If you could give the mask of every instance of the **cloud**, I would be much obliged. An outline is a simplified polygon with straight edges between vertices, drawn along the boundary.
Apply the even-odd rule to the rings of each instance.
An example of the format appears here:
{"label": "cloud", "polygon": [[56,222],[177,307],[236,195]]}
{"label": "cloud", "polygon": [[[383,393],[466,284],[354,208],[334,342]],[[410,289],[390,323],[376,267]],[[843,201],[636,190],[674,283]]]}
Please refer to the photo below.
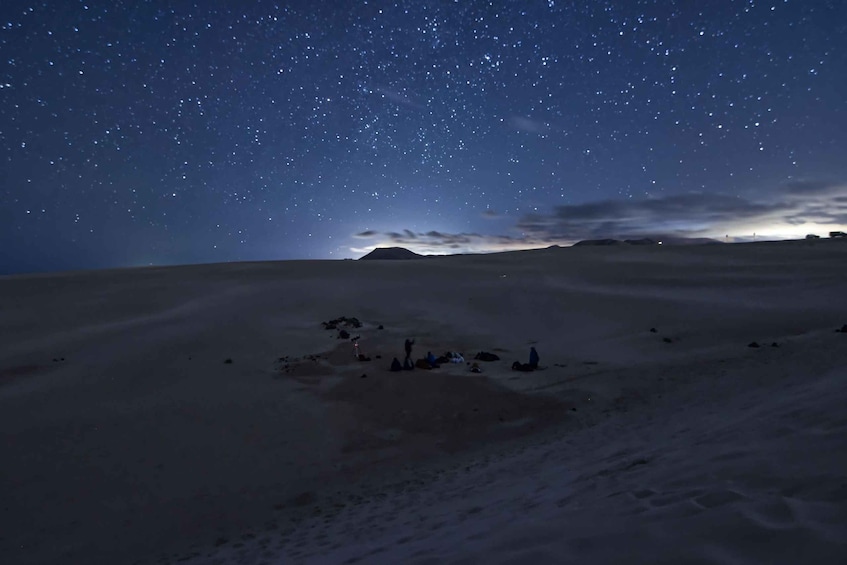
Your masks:
{"label": "cloud", "polygon": [[410,230],[406,229],[401,233],[397,232],[388,232],[383,234],[392,240],[396,240],[413,241],[418,238],[418,234],[415,233]]}
{"label": "cloud", "polygon": [[794,212],[795,208],[787,202],[755,202],[739,197],[720,194],[691,193],[641,200],[609,200],[583,204],[558,206],[549,214],[535,214],[522,217],[516,225],[519,230],[548,238],[561,239],[580,239],[600,237],[617,237],[660,233],[695,234],[699,235],[715,227],[727,224],[776,217]]}
{"label": "cloud", "polygon": [[374,230],[366,230],[361,232],[360,232],[353,235],[353,237],[361,239],[366,239],[371,238],[379,234],[380,233]]}
{"label": "cloud", "polygon": [[508,121],[511,126],[516,129],[524,132],[541,134],[545,133],[550,129],[547,123],[521,116],[511,116]]}
{"label": "cloud", "polygon": [[[551,213],[527,215],[519,220],[516,227],[523,232],[545,239],[577,240],[591,238],[665,234],[681,237],[704,236],[720,237],[724,234],[736,232],[749,233],[771,230],[777,233],[782,228],[810,225],[815,227],[847,224],[847,203],[842,198],[846,188],[833,183],[805,182],[782,186],[771,197],[759,199],[715,193],[690,193],[638,200],[611,200],[574,205],[558,206]],[[788,235],[794,230],[788,229],[784,235]]]}
{"label": "cloud", "polygon": [[[553,207],[549,212],[527,214],[518,219],[508,234],[491,235],[473,232],[451,233],[443,231],[414,232],[407,229],[400,232],[373,233],[373,238],[379,243],[370,248],[385,246],[403,246],[423,254],[440,254],[456,252],[485,252],[544,247],[554,244],[567,245],[584,239],[649,237],[661,239],[682,238],[723,238],[728,235],[737,240],[749,239],[754,234],[775,239],[801,237],[807,233],[824,233],[835,230],[843,230],[847,223],[847,184],[809,180],[797,181],[777,187],[766,197],[756,198],[716,193],[684,193],[644,199],[610,200]],[[483,217],[496,217],[496,213],[485,211]]]}
{"label": "cloud", "polygon": [[485,210],[481,213],[482,217],[492,219],[501,217],[500,216],[500,214],[494,210],[489,208]]}
{"label": "cloud", "polygon": [[495,235],[486,235],[478,233],[451,233],[433,230],[428,232],[413,232],[408,229],[401,232],[387,232],[380,234],[378,243],[362,248],[350,248],[353,253],[366,253],[378,247],[405,247],[422,254],[441,254],[486,252],[524,249],[541,246],[537,242],[530,238],[519,236]]}
{"label": "cloud", "polygon": [[843,194],[845,187],[843,184],[827,180],[804,179],[790,181],[781,187],[784,194],[805,196],[812,195],[828,195],[837,196],[836,193]]}

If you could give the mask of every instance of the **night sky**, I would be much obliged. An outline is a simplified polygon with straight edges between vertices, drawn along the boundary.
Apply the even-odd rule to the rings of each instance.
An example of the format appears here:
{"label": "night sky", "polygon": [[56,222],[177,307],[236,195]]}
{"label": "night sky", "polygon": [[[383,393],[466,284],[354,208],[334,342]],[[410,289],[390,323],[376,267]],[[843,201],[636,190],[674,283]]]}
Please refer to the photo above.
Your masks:
{"label": "night sky", "polygon": [[376,246],[400,245],[425,254],[541,247],[595,237],[674,236],[742,240],[756,237],[791,237],[847,229],[847,3],[840,0],[585,1],[541,0],[512,1],[300,2],[2,0],[0,20],[0,273],[228,261],[358,257]]}

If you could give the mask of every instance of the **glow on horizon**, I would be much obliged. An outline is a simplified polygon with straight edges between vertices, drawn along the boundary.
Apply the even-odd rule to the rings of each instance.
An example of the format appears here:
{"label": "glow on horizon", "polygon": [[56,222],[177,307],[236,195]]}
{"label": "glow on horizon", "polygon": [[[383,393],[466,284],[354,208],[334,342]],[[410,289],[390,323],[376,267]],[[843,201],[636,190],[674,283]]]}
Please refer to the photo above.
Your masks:
{"label": "glow on horizon", "polygon": [[[499,237],[491,235],[480,235],[474,237],[473,243],[447,249],[441,244],[423,242],[419,243],[395,241],[383,238],[366,246],[350,246],[349,251],[353,254],[365,255],[378,248],[402,247],[421,255],[441,255],[506,252],[524,250],[541,249],[555,245],[566,247],[571,246],[581,240],[604,239],[600,237],[587,237],[579,239],[542,240],[519,240],[509,243],[501,242]],[[828,238],[831,231],[842,231],[843,227],[814,223],[807,223],[796,225],[785,224],[778,226],[757,225],[745,226],[743,233],[739,230],[726,230],[722,233],[714,229],[704,230],[695,234],[679,235],[676,239],[699,239],[703,238],[728,243],[737,243],[759,241],[800,240],[810,234],[819,235],[822,239]],[[660,235],[642,233],[623,236],[607,236],[611,239],[636,239],[647,236],[667,244],[667,235]]]}

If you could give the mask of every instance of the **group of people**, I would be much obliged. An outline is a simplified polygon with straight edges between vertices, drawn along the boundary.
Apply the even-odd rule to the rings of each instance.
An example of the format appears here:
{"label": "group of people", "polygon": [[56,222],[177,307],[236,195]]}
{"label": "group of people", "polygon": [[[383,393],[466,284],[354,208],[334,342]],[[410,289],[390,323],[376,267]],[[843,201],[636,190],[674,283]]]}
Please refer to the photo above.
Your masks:
{"label": "group of people", "polygon": [[[402,364],[396,356],[392,362],[390,370],[394,372],[405,370],[412,370],[417,367],[427,369],[437,368],[444,363],[464,363],[465,360],[461,353],[453,352],[448,352],[444,355],[440,357],[436,357],[430,350],[425,357],[414,362],[412,360],[412,351],[416,340],[407,338],[404,343],[405,357]],[[512,369],[525,372],[533,371],[539,368],[540,357],[534,347],[530,347],[529,362],[524,364],[517,361],[512,364]],[[474,363],[470,371],[478,373],[482,370],[477,363]]]}
{"label": "group of people", "polygon": [[414,340],[406,339],[404,344],[405,354],[404,362],[401,364],[399,360],[395,357],[392,362],[390,370],[393,372],[397,372],[403,370],[413,370],[415,366],[411,359],[412,348],[414,344]]}

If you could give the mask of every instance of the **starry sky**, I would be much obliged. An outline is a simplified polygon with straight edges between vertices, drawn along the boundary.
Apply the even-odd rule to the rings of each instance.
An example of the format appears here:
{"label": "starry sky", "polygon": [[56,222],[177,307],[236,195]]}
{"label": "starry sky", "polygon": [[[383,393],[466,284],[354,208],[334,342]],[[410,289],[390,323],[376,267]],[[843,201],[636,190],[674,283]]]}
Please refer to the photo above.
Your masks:
{"label": "starry sky", "polygon": [[753,237],[793,237],[847,228],[847,3],[841,0],[728,0],[322,1],[2,1],[0,17],[0,273],[252,260],[357,258],[377,246],[400,245],[421,253],[481,252],[568,244],[584,238],[652,236],[744,240]]}

